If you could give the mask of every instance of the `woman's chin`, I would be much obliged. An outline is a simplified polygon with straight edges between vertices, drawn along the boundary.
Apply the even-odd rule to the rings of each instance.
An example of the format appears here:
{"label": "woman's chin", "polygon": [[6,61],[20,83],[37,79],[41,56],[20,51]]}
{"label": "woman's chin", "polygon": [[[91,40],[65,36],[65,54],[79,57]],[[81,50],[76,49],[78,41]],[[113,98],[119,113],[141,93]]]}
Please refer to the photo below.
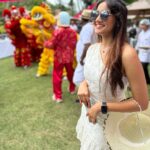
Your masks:
{"label": "woman's chin", "polygon": [[102,30],[95,30],[95,33],[99,35],[103,35],[104,33],[104,31]]}

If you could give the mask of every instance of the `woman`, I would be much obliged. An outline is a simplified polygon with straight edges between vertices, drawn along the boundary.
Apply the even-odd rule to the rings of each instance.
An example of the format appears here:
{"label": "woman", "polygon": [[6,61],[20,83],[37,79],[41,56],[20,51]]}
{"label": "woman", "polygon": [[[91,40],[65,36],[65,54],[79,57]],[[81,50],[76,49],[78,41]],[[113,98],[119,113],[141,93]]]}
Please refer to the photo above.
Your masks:
{"label": "woman", "polygon": [[[82,109],[80,117],[76,128],[77,132],[77,136],[81,143],[81,150],[106,150],[110,149],[109,143],[107,141],[104,134],[104,123],[107,118],[109,112],[133,112],[147,109],[148,105],[148,93],[145,79],[141,64],[139,60],[135,50],[126,42],[126,34],[127,14],[127,10],[126,6],[122,0],[103,0],[98,3],[97,12],[98,10],[98,15],[94,23],[95,27],[95,31],[100,37],[100,42],[90,46],[87,53],[85,60],[84,69],[84,73],[85,79],[80,85],[78,90],[78,94],[79,98],[82,103]],[[132,92],[133,97],[126,100],[125,94],[128,84],[129,84]]]}

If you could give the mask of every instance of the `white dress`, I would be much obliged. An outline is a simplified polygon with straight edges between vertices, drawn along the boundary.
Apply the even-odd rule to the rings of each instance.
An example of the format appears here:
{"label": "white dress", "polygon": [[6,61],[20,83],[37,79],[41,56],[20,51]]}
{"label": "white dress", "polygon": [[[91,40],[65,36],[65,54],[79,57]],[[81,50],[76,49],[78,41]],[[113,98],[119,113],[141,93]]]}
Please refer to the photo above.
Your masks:
{"label": "white dress", "polygon": [[[90,46],[87,52],[86,59],[85,57],[84,73],[85,79],[87,82],[89,87],[90,95],[90,99],[91,105],[92,105],[98,101],[106,100],[113,101],[116,99],[120,101],[126,98],[125,95],[125,91],[127,87],[128,83],[127,78],[123,77],[124,86],[125,86],[123,90],[118,87],[117,88],[117,95],[115,98],[111,93],[110,85],[105,83],[106,75],[106,71],[103,75],[100,80],[100,77],[103,71],[104,67],[104,65],[101,58],[100,49],[100,44],[97,43]],[[87,109],[83,103],[81,111],[81,115],[79,119],[76,127],[77,137],[80,140],[81,144],[80,150],[109,150],[110,148],[108,143],[105,137],[104,130],[104,123],[107,118],[108,115],[107,115],[100,113],[99,114],[97,118],[97,122],[96,124],[90,123],[87,116],[86,115],[88,108]]]}

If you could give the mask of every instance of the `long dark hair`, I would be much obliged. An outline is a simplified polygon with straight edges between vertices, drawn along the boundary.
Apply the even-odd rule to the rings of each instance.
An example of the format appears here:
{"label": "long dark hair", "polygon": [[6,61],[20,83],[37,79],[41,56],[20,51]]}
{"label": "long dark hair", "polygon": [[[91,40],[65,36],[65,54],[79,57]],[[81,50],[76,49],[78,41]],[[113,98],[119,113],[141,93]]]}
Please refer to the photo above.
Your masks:
{"label": "long dark hair", "polygon": [[127,15],[128,11],[127,10],[126,5],[123,0],[102,0],[98,3],[97,7],[100,3],[105,2],[106,2],[109,9],[111,13],[115,18],[115,23],[112,34],[113,38],[113,42],[112,44],[111,51],[108,52],[108,58],[106,62],[106,65],[104,70],[108,69],[107,72],[107,79],[111,86],[111,91],[114,96],[116,95],[116,89],[118,84],[122,90],[124,87],[123,79],[124,71],[122,63],[122,48],[124,44],[125,41],[127,41],[126,31],[127,25]]}

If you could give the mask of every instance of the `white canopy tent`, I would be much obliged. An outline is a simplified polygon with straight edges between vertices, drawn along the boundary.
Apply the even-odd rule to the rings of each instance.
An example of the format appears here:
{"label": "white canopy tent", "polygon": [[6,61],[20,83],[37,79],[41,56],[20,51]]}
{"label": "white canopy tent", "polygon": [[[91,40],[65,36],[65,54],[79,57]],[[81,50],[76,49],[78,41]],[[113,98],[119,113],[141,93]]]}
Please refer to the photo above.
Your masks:
{"label": "white canopy tent", "polygon": [[139,0],[137,1],[136,1],[131,4],[127,6],[129,14],[130,15],[142,16],[141,15],[144,17],[146,15],[150,15],[150,0]]}

